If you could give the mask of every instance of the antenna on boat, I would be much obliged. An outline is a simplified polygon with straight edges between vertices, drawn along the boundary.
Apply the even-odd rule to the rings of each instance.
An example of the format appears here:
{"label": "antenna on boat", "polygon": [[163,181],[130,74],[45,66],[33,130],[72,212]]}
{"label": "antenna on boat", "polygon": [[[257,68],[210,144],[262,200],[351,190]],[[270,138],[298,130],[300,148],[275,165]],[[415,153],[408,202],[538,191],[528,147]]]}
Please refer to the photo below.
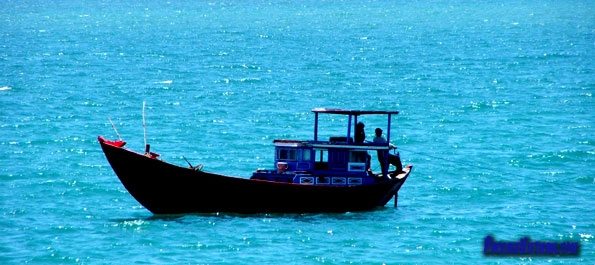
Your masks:
{"label": "antenna on boat", "polygon": [[150,152],[150,145],[147,144],[146,130],[145,113],[145,109],[146,103],[144,100],[143,103],[142,115],[143,129],[144,140],[145,148],[145,153],[147,156]]}
{"label": "antenna on boat", "polygon": [[120,141],[122,141],[122,137],[121,139],[120,135],[117,130],[115,125],[112,121],[110,117],[108,117],[108,119],[110,122],[116,134]]}

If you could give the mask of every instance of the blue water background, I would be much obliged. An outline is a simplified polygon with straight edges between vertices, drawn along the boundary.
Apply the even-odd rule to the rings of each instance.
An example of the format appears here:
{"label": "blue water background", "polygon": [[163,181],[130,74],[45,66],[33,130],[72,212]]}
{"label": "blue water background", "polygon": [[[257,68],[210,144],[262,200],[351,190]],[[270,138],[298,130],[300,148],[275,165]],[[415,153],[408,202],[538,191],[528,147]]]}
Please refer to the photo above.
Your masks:
{"label": "blue water background", "polygon": [[[0,264],[384,264],[594,264],[595,193],[595,5],[590,1],[221,1],[8,1],[0,4],[0,214]],[[183,156],[208,171],[248,178],[255,168],[272,168],[272,139],[312,139],[312,107],[395,110],[402,111],[393,121],[392,142],[399,146],[404,163],[414,165],[413,173],[400,191],[398,209],[391,202],[377,211],[337,214],[239,215],[226,213],[176,216],[154,216],[135,201],[120,184],[96,142],[98,134],[117,139],[108,118],[112,119],[130,149],[143,150],[142,103],[146,104],[147,140],[163,160],[185,167]],[[581,242],[579,257],[484,257],[482,241],[487,234],[510,242],[529,235],[533,240]],[[344,134],[346,122],[342,117],[323,116],[322,136]],[[375,127],[385,126],[384,118],[364,117],[369,141]]]}

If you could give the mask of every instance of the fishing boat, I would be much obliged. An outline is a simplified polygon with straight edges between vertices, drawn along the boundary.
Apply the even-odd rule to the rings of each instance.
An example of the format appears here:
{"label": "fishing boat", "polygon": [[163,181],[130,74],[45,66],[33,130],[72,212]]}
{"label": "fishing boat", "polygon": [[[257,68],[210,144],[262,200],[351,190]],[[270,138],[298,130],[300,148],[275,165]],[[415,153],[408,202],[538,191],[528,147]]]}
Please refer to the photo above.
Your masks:
{"label": "fishing boat", "polygon": [[[217,212],[244,213],[304,213],[365,211],[385,206],[393,197],[396,207],[399,190],[411,173],[412,165],[401,166],[400,158],[389,152],[395,148],[390,143],[391,120],[399,111],[379,111],[317,108],[312,110],[314,114],[314,136],[312,140],[292,140],[280,139],[272,141],[275,148],[274,163],[270,169],[256,169],[250,178],[235,177],[203,171],[202,166],[178,166],[160,159],[158,154],[150,151],[150,145],[145,143],[145,153],[137,152],[124,147],[126,143],[122,140],[110,140],[98,135],[99,143],[109,163],[125,188],[140,204],[154,214],[212,213]],[[364,141],[360,136],[363,132],[358,118],[363,115],[387,115],[386,141]],[[347,127],[345,135],[319,139],[319,114],[342,115],[347,117]],[[370,170],[372,162],[381,164],[381,172],[374,173]],[[374,162],[368,152],[378,153],[379,160]]]}

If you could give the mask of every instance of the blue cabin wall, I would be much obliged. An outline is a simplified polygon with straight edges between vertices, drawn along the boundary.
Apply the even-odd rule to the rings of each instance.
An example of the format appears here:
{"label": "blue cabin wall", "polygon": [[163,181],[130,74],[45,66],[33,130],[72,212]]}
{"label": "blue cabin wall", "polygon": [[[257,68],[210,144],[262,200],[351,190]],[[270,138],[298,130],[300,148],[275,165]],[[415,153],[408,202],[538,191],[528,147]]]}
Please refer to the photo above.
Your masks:
{"label": "blue cabin wall", "polygon": [[[347,149],[339,149],[329,148],[328,150],[315,150],[310,147],[297,147],[277,146],[275,149],[275,160],[274,168],[277,169],[279,162],[287,163],[287,167],[286,171],[291,172],[314,172],[332,174],[334,173],[339,174],[364,175],[368,173],[350,170],[350,163],[366,163],[365,168],[369,167],[369,157],[365,151],[355,151]],[[323,152],[324,159],[320,161],[320,151]]]}
{"label": "blue cabin wall", "polygon": [[[366,170],[369,166],[369,157],[366,151],[358,151],[342,148],[316,149],[305,146],[275,146],[275,160],[274,169],[270,170],[261,169],[254,172],[251,178],[255,179],[299,184],[322,185],[345,186],[370,184],[375,182],[374,177],[370,177]],[[277,167],[279,163],[287,164],[286,170],[281,170]]]}
{"label": "blue cabin wall", "polygon": [[[344,185],[359,185],[373,183],[375,178],[368,176],[367,169],[370,163],[367,151],[360,151],[341,148],[317,149],[306,146],[275,146],[275,162],[272,170],[258,170],[254,172],[252,178],[256,179],[290,183],[309,184]],[[283,165],[287,164],[287,168],[283,170],[283,166],[278,167],[279,163]]]}
{"label": "blue cabin wall", "polygon": [[314,156],[312,148],[304,147],[293,147],[277,146],[275,149],[275,161],[274,168],[277,168],[278,162],[285,162],[288,166],[287,171],[314,171]]}
{"label": "blue cabin wall", "polygon": [[369,168],[369,157],[365,151],[357,151],[341,149],[329,149],[329,169],[331,172],[335,172],[342,175],[353,176],[367,176],[367,168]]}

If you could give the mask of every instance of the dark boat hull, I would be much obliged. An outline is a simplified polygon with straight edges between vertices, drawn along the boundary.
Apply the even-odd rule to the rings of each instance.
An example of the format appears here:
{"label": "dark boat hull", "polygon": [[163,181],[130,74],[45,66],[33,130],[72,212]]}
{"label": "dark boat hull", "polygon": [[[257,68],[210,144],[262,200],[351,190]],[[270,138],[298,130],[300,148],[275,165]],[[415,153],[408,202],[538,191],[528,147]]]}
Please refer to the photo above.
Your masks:
{"label": "dark boat hull", "polygon": [[116,146],[106,143],[100,139],[100,143],[108,161],[121,182],[131,195],[142,205],[154,214],[167,214],[221,212],[248,213],[303,213],[326,212],[343,212],[369,210],[386,204],[398,191],[408,177],[409,172],[401,178],[388,180],[369,185],[353,186],[321,186],[285,183],[232,177],[195,170],[174,165]]}

